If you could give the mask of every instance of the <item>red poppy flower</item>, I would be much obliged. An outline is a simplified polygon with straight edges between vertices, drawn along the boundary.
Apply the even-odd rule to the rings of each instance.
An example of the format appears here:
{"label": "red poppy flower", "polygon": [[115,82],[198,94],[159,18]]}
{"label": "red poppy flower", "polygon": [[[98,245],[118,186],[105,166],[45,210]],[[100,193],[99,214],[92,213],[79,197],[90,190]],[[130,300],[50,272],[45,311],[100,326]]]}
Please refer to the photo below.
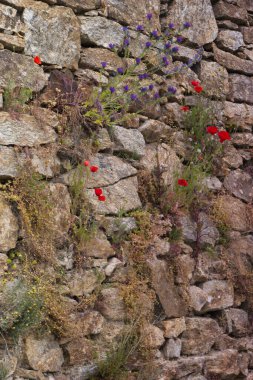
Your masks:
{"label": "red poppy flower", "polygon": [[181,109],[182,111],[186,112],[190,110],[190,107],[188,106],[182,106]]}
{"label": "red poppy flower", "polygon": [[215,126],[208,126],[206,130],[208,131],[206,132],[212,135],[214,135],[218,132],[218,128]]}
{"label": "red poppy flower", "polygon": [[106,199],[107,198],[103,195],[100,195],[98,198],[99,201],[105,201]]}
{"label": "red poppy flower", "polygon": [[34,62],[39,65],[41,65],[42,64],[41,60],[39,56],[35,56],[34,58]]}
{"label": "red poppy flower", "polygon": [[227,140],[231,140],[231,136],[230,135],[227,131],[223,130],[223,131],[218,132],[218,135],[221,143],[222,143]]}
{"label": "red poppy flower", "polygon": [[203,87],[202,87],[198,85],[194,87],[194,89],[197,93],[201,93],[203,91]]}
{"label": "red poppy flower", "polygon": [[96,196],[98,196],[98,197],[102,195],[103,192],[101,188],[96,188],[95,191]]}
{"label": "red poppy flower", "polygon": [[188,184],[187,180],[183,179],[178,179],[178,185],[180,186],[187,187],[188,185]]}
{"label": "red poppy flower", "polygon": [[91,166],[90,169],[91,172],[97,172],[99,168],[96,166]]}
{"label": "red poppy flower", "polygon": [[192,81],[191,83],[194,87],[199,86],[200,82],[196,81]]}
{"label": "red poppy flower", "polygon": [[86,167],[90,165],[90,163],[87,159],[85,162],[84,160],[84,164],[83,162],[84,166],[86,166]]}

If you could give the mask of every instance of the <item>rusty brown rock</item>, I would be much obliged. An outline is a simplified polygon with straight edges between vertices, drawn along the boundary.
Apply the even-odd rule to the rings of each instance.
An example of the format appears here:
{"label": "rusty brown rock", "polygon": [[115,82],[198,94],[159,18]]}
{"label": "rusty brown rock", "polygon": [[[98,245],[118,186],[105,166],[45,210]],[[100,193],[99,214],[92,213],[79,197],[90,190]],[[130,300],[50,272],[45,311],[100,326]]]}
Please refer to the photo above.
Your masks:
{"label": "rusty brown rock", "polygon": [[231,349],[227,349],[229,350],[215,352],[209,355],[206,359],[204,367],[204,374],[207,376],[217,376],[221,379],[235,378],[240,374],[239,356],[238,351]]}
{"label": "rusty brown rock", "polygon": [[219,1],[219,2],[214,5],[214,12],[217,19],[228,19],[236,23],[244,25],[247,23],[248,15],[246,9],[244,9],[235,5],[226,2],[222,0]]}
{"label": "rusty brown rock", "polygon": [[[205,318],[195,317],[193,318],[186,318],[186,329],[182,335],[182,353],[188,355],[196,355],[200,354],[202,355],[208,353],[211,349],[215,342],[221,334],[221,330],[217,322],[210,318]],[[196,333],[200,331],[202,333]]]}
{"label": "rusty brown rock", "polygon": [[205,312],[218,310],[233,306],[234,302],[234,290],[233,285],[226,281],[222,280],[211,280],[202,284],[201,287],[208,297],[207,300],[208,301],[201,311]]}
{"label": "rusty brown rock", "polygon": [[[247,131],[247,130],[251,131],[252,126],[253,122],[253,106],[252,106],[245,104],[239,104],[226,101],[224,104],[224,115],[226,119],[227,124],[230,125],[228,124],[234,125],[240,129]],[[234,139],[232,140],[236,142],[236,138],[232,138]],[[252,139],[252,145],[253,143],[253,137]],[[239,134],[238,137],[240,137]]]}

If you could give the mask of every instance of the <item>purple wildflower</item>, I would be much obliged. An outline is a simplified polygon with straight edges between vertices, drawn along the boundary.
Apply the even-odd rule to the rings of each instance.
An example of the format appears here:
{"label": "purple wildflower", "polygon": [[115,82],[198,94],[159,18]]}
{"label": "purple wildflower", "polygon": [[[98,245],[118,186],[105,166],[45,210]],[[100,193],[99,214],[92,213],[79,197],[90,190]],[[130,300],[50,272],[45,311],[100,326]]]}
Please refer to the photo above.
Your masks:
{"label": "purple wildflower", "polygon": [[178,46],[174,46],[172,49],[172,50],[173,53],[177,53],[179,51],[179,47]]}
{"label": "purple wildflower", "polygon": [[131,94],[130,97],[132,101],[137,100],[137,95],[135,94]]}
{"label": "purple wildflower", "polygon": [[149,85],[149,90],[151,90],[152,91],[154,87],[154,85],[152,84]]}
{"label": "purple wildflower", "polygon": [[117,68],[118,75],[119,74],[123,74],[124,72],[123,68],[121,67],[119,68]]}
{"label": "purple wildflower", "polygon": [[129,91],[129,87],[130,86],[126,85],[123,87],[125,92],[128,92]]}
{"label": "purple wildflower", "polygon": [[168,43],[165,43],[165,48],[168,49],[171,47],[171,43],[170,42],[166,42]]}
{"label": "purple wildflower", "polygon": [[102,62],[101,63],[102,68],[105,68],[107,66],[107,62],[104,61]]}
{"label": "purple wildflower", "polygon": [[152,36],[156,38],[158,38],[158,31],[157,30],[153,30],[151,33]]}
{"label": "purple wildflower", "polygon": [[152,44],[149,40],[147,43],[146,41],[146,47],[149,48],[153,45]]}
{"label": "purple wildflower", "polygon": [[129,46],[130,42],[130,41],[127,37],[124,41],[124,46]]}
{"label": "purple wildflower", "polygon": [[151,14],[153,13],[148,13],[146,16],[149,21],[151,21],[153,15]]}
{"label": "purple wildflower", "polygon": [[141,87],[141,89],[140,89],[142,93],[144,93],[149,89],[146,87]]}
{"label": "purple wildflower", "polygon": [[175,87],[171,86],[168,87],[168,92],[172,94],[174,94],[178,91],[177,90]]}
{"label": "purple wildflower", "polygon": [[110,49],[114,49],[115,48],[115,44],[111,43],[110,42],[109,47]]}
{"label": "purple wildflower", "polygon": [[116,91],[114,87],[110,87],[110,91],[111,93],[115,93],[115,91]]}
{"label": "purple wildflower", "polygon": [[136,30],[140,32],[144,31],[144,29],[143,25],[138,25],[136,29],[138,29]]}
{"label": "purple wildflower", "polygon": [[183,37],[181,36],[177,36],[177,38],[176,38],[178,43],[182,43],[183,41]]}
{"label": "purple wildflower", "polygon": [[154,99],[156,99],[156,100],[160,98],[159,92],[156,92],[154,95]]}
{"label": "purple wildflower", "polygon": [[183,24],[184,28],[188,28],[191,27],[191,23],[190,22],[186,22]]}
{"label": "purple wildflower", "polygon": [[146,73],[143,74],[143,79],[146,79],[150,76]]}
{"label": "purple wildflower", "polygon": [[138,66],[141,62],[141,58],[137,57],[136,59],[136,63]]}
{"label": "purple wildflower", "polygon": [[144,78],[143,74],[139,74],[139,76],[138,74],[139,80],[143,80]]}
{"label": "purple wildflower", "polygon": [[163,59],[163,62],[165,66],[168,66],[169,64],[168,58],[165,56],[161,59]]}
{"label": "purple wildflower", "polygon": [[128,33],[128,31],[129,31],[127,26],[125,26],[121,29],[126,33]]}
{"label": "purple wildflower", "polygon": [[168,29],[174,29],[175,27],[174,23],[169,23],[168,27],[170,28]]}

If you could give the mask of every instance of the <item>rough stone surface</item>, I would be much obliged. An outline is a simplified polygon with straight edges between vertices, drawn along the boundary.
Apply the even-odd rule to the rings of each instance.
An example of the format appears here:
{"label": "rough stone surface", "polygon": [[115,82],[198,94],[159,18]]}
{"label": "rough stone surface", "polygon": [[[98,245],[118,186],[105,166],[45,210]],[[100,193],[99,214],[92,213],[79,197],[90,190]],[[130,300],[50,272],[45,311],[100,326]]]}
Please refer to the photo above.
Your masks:
{"label": "rough stone surface", "polygon": [[126,211],[130,211],[138,208],[142,206],[138,193],[138,185],[136,177],[129,177],[118,182],[112,185],[108,186],[104,188],[104,194],[106,197],[106,202],[98,202],[97,198],[94,194],[94,190],[88,190],[87,192],[89,199],[92,204],[96,209],[98,214],[117,214],[123,210]]}
{"label": "rough stone surface", "polygon": [[113,256],[114,256],[115,253],[111,245],[104,234],[100,231],[99,231],[94,238],[89,241],[85,244],[85,253],[88,257],[103,258],[107,258]]}
{"label": "rough stone surface", "polygon": [[224,98],[229,92],[229,87],[228,74],[227,70],[216,62],[211,62],[202,60],[200,63],[200,71],[199,76],[200,74],[201,84],[204,86],[205,90],[209,96],[214,96],[217,98]]}
{"label": "rough stone surface", "polygon": [[123,66],[123,63],[121,58],[113,52],[109,50],[100,48],[89,48],[85,49],[82,49],[81,53],[80,66],[80,67],[87,68],[94,70],[100,70],[101,68],[101,62],[105,61],[107,64],[106,70],[111,71],[116,71],[117,68]]}
{"label": "rough stone surface", "polygon": [[249,148],[253,147],[253,137],[252,133],[234,133],[233,135],[232,133],[233,143],[236,147],[246,147],[244,148],[251,147]]}
{"label": "rough stone surface", "polygon": [[168,137],[172,134],[172,130],[169,126],[162,122],[155,120],[148,120],[144,122],[139,129],[139,130],[143,135],[147,143],[157,142],[161,141],[166,138],[168,139]]}
{"label": "rough stone surface", "polygon": [[1,213],[0,224],[0,252],[6,252],[13,248],[15,248],[18,237],[18,232],[19,228],[18,226],[18,222],[10,206],[5,200],[3,196],[1,194],[0,199],[0,209]]}
{"label": "rough stone surface", "polygon": [[194,311],[196,312],[200,312],[203,307],[208,301],[208,295],[200,288],[196,286],[191,286],[189,289],[190,300],[190,304]]}
{"label": "rough stone surface", "polygon": [[44,120],[47,116],[47,122],[42,124],[43,123],[38,122],[34,116],[25,114],[21,114],[18,119],[13,117],[9,113],[5,112],[0,112],[0,145],[5,145],[33,146],[55,142],[56,138],[56,134],[53,129],[53,127],[57,126],[58,122],[57,118],[55,114],[49,112],[43,112],[41,115],[42,117],[44,113]]}
{"label": "rough stone surface", "polygon": [[228,98],[232,101],[239,102],[243,102],[251,104],[253,104],[253,98],[252,94],[253,88],[253,79],[250,77],[242,75],[235,74],[231,74],[229,77],[230,90]]}
{"label": "rough stone surface", "polygon": [[182,296],[182,293],[180,293],[180,288],[174,284],[173,274],[168,269],[166,262],[155,258],[148,260],[148,264],[151,270],[152,280],[153,285],[156,292],[162,305],[167,317],[180,317],[186,315],[186,303]]}
{"label": "rough stone surface", "polygon": [[180,339],[168,339],[170,340],[166,341],[163,351],[165,358],[168,359],[178,358],[180,357],[181,349],[182,344]]}
{"label": "rough stone surface", "polygon": [[92,358],[94,350],[94,345],[92,341],[83,337],[81,338],[73,339],[72,341],[67,344],[66,344],[64,348],[67,353],[68,359],[68,363],[70,366],[79,365],[83,365],[86,363],[92,362]]}
{"label": "rough stone surface", "polygon": [[244,9],[230,3],[220,0],[219,2],[214,5],[214,12],[217,19],[228,19],[236,23],[241,24],[246,24],[248,17],[248,15],[246,9]]}
{"label": "rough stone surface", "polygon": [[182,332],[186,330],[185,318],[183,317],[179,318],[176,318],[168,320],[162,322],[162,327],[164,332],[164,336],[167,338],[177,338]]}
{"label": "rough stone surface", "polygon": [[81,40],[83,45],[89,45],[91,44],[100,47],[108,48],[110,43],[116,44],[114,45],[118,47],[123,44],[124,37],[124,33],[121,25],[114,21],[107,19],[103,17],[90,17],[80,16],[79,19],[81,26]]}
{"label": "rough stone surface", "polygon": [[245,232],[253,228],[253,208],[251,205],[247,205],[240,200],[229,195],[225,195],[218,198],[219,211],[225,218],[225,220],[231,229],[236,230],[236,231]]}
{"label": "rough stone surface", "polygon": [[197,226],[196,222],[192,221],[189,215],[182,215],[179,220],[181,229],[182,229],[182,235],[185,241],[189,243],[195,242],[197,239]]}
{"label": "rough stone surface", "polygon": [[223,161],[229,168],[236,169],[243,165],[243,159],[239,152],[231,145],[227,145],[229,146],[225,146],[224,153],[224,155],[222,159]]}
{"label": "rough stone surface", "polygon": [[[253,106],[252,106],[245,104],[239,104],[226,101],[224,105],[224,115],[228,124],[231,124],[236,126],[241,129],[250,129],[251,131],[251,127],[253,122]],[[236,139],[234,139],[235,141],[236,143]]]}
{"label": "rough stone surface", "polygon": [[219,33],[217,40],[218,46],[225,50],[227,50],[233,52],[238,50],[240,47],[244,45],[244,42],[242,33],[237,31],[225,30],[221,30]]}
{"label": "rough stone surface", "polygon": [[144,167],[150,171],[152,171],[157,167],[159,162],[161,172],[162,172],[161,176],[164,182],[164,186],[173,186],[174,182],[174,178],[175,172],[181,173],[182,165],[180,161],[175,152],[169,145],[163,143],[159,145],[154,144],[150,144],[146,146],[146,151],[145,155],[141,161],[141,163]]}
{"label": "rough stone surface", "polygon": [[217,376],[221,379],[225,379],[234,378],[240,373],[239,359],[238,352],[232,349],[230,349],[220,352],[215,352],[209,355],[205,361],[204,374],[207,376]]}
{"label": "rough stone surface", "polygon": [[[80,28],[78,20],[73,11],[69,8],[56,6],[56,7],[45,10],[37,10],[30,8],[25,9],[23,16],[26,27],[27,28],[25,36],[25,54],[33,56],[39,55],[43,62],[51,64],[56,64],[62,67],[77,69],[80,55]],[[52,43],[52,32],[54,36],[54,43]]]}
{"label": "rough stone surface", "polygon": [[119,21],[120,22],[128,24],[134,27],[139,24],[147,25],[148,23],[146,17],[146,13],[152,13],[153,17],[152,19],[154,28],[160,28],[159,20],[160,8],[160,0],[140,0],[137,4],[135,0],[107,0],[107,8],[108,16]]}
{"label": "rough stone surface", "polygon": [[221,65],[228,69],[229,71],[236,72],[248,75],[252,75],[253,73],[253,63],[252,61],[243,59],[236,56],[228,52],[218,49],[213,43],[213,48],[214,56],[215,60]]}
{"label": "rough stone surface", "polygon": [[[101,0],[84,0],[86,1],[78,0],[57,0],[57,3],[66,6],[73,8],[74,10],[79,12],[82,11],[89,11],[97,9],[100,5]],[[16,1],[18,0],[14,0]]]}
{"label": "rough stone surface", "polygon": [[125,306],[119,289],[114,287],[110,287],[112,288],[108,288],[102,289],[102,290],[100,294],[100,298],[97,303],[96,306],[98,310],[104,317],[110,320],[115,321],[121,321],[125,319]]}
{"label": "rough stone surface", "polygon": [[250,44],[252,44],[253,40],[253,28],[252,26],[250,27],[244,27],[242,28],[243,38],[245,42],[245,43]]}
{"label": "rough stone surface", "polygon": [[150,348],[158,348],[162,346],[165,340],[163,336],[163,332],[157,327],[151,324],[148,324],[144,326],[141,331],[142,339],[142,343],[145,347]]}
{"label": "rough stone surface", "polygon": [[102,274],[101,272],[99,277],[95,270],[87,270],[85,271],[75,271],[75,272],[68,275],[69,279],[69,283],[70,293],[73,296],[77,296],[77,297],[90,294],[99,285],[101,281],[100,277],[102,278]]}
{"label": "rough stone surface", "polygon": [[24,38],[19,36],[13,35],[9,35],[2,33],[0,33],[0,43],[2,43],[6,49],[8,49],[12,50],[16,52],[21,52],[23,51],[25,46],[24,39]]}
{"label": "rough stone surface", "polygon": [[185,36],[192,42],[202,45],[209,43],[215,40],[218,33],[218,29],[216,21],[214,15],[211,3],[209,0],[205,0],[201,1],[197,0],[193,0],[186,4],[184,0],[175,0],[169,8],[168,18],[168,22],[173,22],[177,27],[181,27],[185,22],[189,21],[192,25],[192,27],[182,33]]}
{"label": "rough stone surface", "polygon": [[239,309],[231,308],[224,311],[227,323],[227,333],[232,335],[236,337],[241,337],[246,335],[250,333],[250,326],[247,312],[243,310]]}
{"label": "rough stone surface", "polygon": [[[0,50],[0,87],[6,88],[12,83],[17,84],[20,86],[32,89],[34,91],[39,91],[47,84],[48,75],[43,72],[43,69],[34,63],[32,58],[27,56],[15,53],[8,50]],[[8,70],[5,68],[8,67]]]}
{"label": "rough stone surface", "polygon": [[216,280],[212,280],[205,282],[201,287],[203,290],[208,296],[208,303],[203,307],[202,311],[204,312],[218,310],[233,306],[234,300],[234,291],[233,286],[226,281]]}
{"label": "rough stone surface", "polygon": [[[202,355],[208,353],[211,349],[215,342],[219,337],[221,333],[221,329],[216,321],[210,318],[201,318],[195,317],[193,318],[186,318],[186,331],[183,332],[182,337],[182,353],[188,355],[196,355],[200,354]],[[200,331],[202,332],[196,336],[196,331]]]}
{"label": "rough stone surface", "polygon": [[244,172],[239,169],[238,169],[234,171],[233,171],[225,178],[224,183],[224,187],[232,194],[238,198],[243,200],[247,202],[252,202],[253,198],[253,180],[251,175]]}
{"label": "rough stone surface", "polygon": [[219,232],[212,221],[208,216],[208,215],[203,212],[200,212],[199,215],[197,224],[200,226],[199,239],[201,245],[209,244],[213,246],[214,246],[217,241],[219,238]]}
{"label": "rough stone surface", "polygon": [[126,153],[130,155],[137,155],[135,156],[140,157],[144,156],[145,152],[145,141],[142,134],[137,130],[133,129],[128,129],[118,126],[113,126],[112,129],[111,134],[116,146],[115,145],[115,150],[117,151]]}
{"label": "rough stone surface", "polygon": [[0,28],[7,31],[12,32],[19,32],[23,30],[24,28],[16,9],[6,5],[2,4],[0,4]]}
{"label": "rough stone surface", "polygon": [[27,359],[31,368],[44,372],[56,372],[60,370],[63,363],[64,362],[63,353],[59,345],[52,336],[47,337],[43,339],[37,339],[31,336],[29,336],[26,340],[25,346]]}

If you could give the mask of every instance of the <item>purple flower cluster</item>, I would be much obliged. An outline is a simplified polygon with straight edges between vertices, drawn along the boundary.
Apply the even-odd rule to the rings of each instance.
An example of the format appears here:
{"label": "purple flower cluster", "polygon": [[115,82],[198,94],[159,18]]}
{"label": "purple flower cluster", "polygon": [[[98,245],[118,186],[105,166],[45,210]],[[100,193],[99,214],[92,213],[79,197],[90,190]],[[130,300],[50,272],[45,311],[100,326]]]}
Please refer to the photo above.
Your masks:
{"label": "purple flower cluster", "polygon": [[174,95],[175,93],[176,95],[177,89],[175,87],[171,86],[168,87],[168,92]]}

